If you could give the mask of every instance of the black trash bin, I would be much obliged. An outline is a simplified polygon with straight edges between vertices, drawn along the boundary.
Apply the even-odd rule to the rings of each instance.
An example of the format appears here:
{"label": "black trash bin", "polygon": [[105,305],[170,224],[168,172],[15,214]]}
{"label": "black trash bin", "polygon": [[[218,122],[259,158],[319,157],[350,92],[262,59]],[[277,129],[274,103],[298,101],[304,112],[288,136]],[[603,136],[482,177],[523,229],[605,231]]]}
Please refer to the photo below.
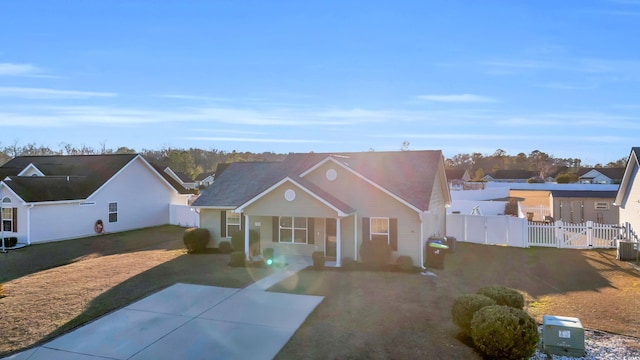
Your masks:
{"label": "black trash bin", "polygon": [[444,269],[444,258],[448,250],[448,246],[444,244],[446,242],[444,238],[429,238],[425,244],[424,253],[425,267],[429,268],[438,269]]}
{"label": "black trash bin", "polygon": [[449,248],[447,252],[450,254],[455,253],[456,247],[456,238],[451,236],[446,236],[445,239],[446,240],[445,245],[447,245]]}

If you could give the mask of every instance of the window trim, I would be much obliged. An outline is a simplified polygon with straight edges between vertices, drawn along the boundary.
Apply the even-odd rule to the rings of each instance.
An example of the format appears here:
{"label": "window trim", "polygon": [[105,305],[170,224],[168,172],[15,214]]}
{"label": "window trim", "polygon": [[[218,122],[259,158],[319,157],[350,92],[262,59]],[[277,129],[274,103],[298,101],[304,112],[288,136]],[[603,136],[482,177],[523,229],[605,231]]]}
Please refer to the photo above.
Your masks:
{"label": "window trim", "polygon": [[[306,217],[284,216],[278,216],[278,243],[289,244],[305,245],[309,244],[309,219],[311,218]],[[295,242],[295,234],[296,230],[305,230],[305,242]],[[291,230],[291,241],[282,241],[282,230]],[[295,218],[300,218],[305,219],[305,227],[303,228],[295,226]],[[281,224],[281,218],[291,218],[291,227],[283,227]]]}
{"label": "window trim", "polygon": [[[2,226],[2,230],[5,232],[13,232],[14,226],[14,217],[13,213],[14,209],[11,207],[2,207],[0,215],[0,226]],[[9,230],[5,229],[5,223],[9,224],[8,225],[8,229]],[[6,211],[8,213],[8,217],[3,216],[4,215]]]}
{"label": "window trim", "polygon": [[595,202],[594,205],[594,209],[597,210],[610,210],[610,203],[608,202],[603,201],[599,202]]}
{"label": "window trim", "polygon": [[[390,244],[390,218],[388,217],[370,217],[369,220],[370,224],[369,225],[370,232],[369,230],[369,240],[373,240],[374,236],[374,235],[379,236],[386,236],[387,240],[387,244]],[[372,231],[374,230],[374,225],[373,227],[374,220],[378,221],[381,220],[385,220],[386,222],[386,233],[376,232]]]}
{"label": "window trim", "polygon": [[[111,223],[118,223],[119,221],[119,202],[115,201],[111,201],[113,202],[108,202],[108,222]],[[114,204],[115,204],[115,211],[112,211],[111,209],[111,205]],[[112,221],[111,215],[112,215],[115,214],[115,221]]]}
{"label": "window trim", "polygon": [[[238,231],[242,231],[242,213],[231,211],[226,211],[226,215],[225,213],[226,218],[225,223],[226,233],[226,237],[231,237],[233,233],[234,232],[230,231],[230,226],[234,227],[237,226]],[[230,220],[231,219],[235,218],[235,214],[237,214],[237,224],[235,223],[231,223]],[[234,217],[230,217],[230,214],[234,214]]]}

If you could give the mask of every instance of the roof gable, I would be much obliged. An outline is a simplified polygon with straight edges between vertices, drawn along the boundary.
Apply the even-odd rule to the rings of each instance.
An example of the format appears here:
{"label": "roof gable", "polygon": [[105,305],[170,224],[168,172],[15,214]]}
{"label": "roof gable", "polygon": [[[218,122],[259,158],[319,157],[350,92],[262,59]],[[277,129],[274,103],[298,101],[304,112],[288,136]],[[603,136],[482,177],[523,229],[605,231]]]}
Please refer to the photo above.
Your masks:
{"label": "roof gable", "polygon": [[630,188],[633,184],[632,179],[637,170],[640,165],[640,147],[633,147],[631,150],[624,173],[622,179],[620,186],[618,189],[614,203],[615,205],[622,206],[625,198],[629,192]]}
{"label": "roof gable", "polygon": [[[438,174],[444,175],[443,157],[441,151],[405,151],[395,152],[334,153],[289,154],[282,162],[231,163],[222,172],[216,171],[218,175],[215,182],[201,193],[200,197],[194,202],[194,206],[233,208],[243,204],[280,181],[287,177],[297,182],[311,171],[330,160],[356,174],[366,181],[384,191],[413,209],[424,211],[428,210],[432,193]],[[444,198],[449,199],[448,195]]]}

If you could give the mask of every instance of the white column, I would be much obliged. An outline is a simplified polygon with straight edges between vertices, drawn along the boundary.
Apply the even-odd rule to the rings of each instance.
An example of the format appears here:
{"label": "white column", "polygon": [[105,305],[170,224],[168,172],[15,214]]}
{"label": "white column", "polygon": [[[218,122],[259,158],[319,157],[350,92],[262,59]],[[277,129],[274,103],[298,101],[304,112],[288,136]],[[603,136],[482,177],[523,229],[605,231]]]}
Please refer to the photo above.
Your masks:
{"label": "white column", "polygon": [[244,215],[245,219],[245,223],[244,221],[245,227],[245,251],[246,257],[247,259],[251,259],[250,251],[249,230],[249,217],[248,215]]}
{"label": "white column", "polygon": [[341,256],[342,258],[341,251],[341,219],[339,216],[336,220],[336,266],[339,267],[341,266]]}

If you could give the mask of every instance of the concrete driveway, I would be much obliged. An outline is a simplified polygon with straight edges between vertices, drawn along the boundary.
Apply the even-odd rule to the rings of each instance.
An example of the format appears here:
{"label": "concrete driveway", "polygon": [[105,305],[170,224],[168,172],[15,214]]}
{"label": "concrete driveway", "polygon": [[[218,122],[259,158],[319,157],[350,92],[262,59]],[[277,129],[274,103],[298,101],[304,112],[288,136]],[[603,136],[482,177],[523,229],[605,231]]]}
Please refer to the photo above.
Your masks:
{"label": "concrete driveway", "polygon": [[290,265],[278,272],[255,283],[244,289],[239,289],[178,283],[100,318],[43,345],[5,358],[15,360],[39,360],[158,359],[273,359],[324,297],[268,292],[263,290],[307,266],[306,260]]}

